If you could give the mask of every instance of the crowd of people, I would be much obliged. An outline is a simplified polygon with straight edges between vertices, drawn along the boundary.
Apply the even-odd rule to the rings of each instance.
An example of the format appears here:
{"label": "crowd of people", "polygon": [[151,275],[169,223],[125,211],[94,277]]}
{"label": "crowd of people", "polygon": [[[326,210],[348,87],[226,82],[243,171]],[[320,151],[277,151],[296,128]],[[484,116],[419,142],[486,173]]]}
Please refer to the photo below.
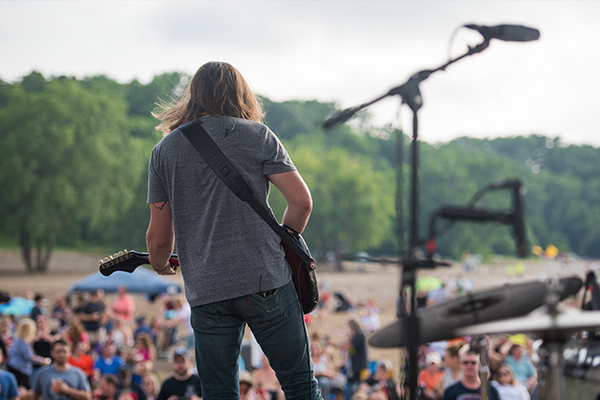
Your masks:
{"label": "crowd of people", "polygon": [[[45,304],[43,296],[35,296],[35,305],[29,315],[18,318],[11,316],[0,316],[0,400],[24,399],[41,400],[198,400],[202,398],[201,382],[195,371],[193,333],[191,326],[189,305],[180,299],[164,295],[161,314],[147,318],[137,311],[135,299],[121,287],[113,301],[109,303],[101,290],[92,291],[87,297],[77,296],[71,302],[59,295],[53,305]],[[316,312],[305,317],[311,336],[311,360],[323,399],[350,400],[399,400],[408,392],[406,375],[394,380],[394,372],[400,370],[387,359],[371,360],[368,353],[367,335],[380,327],[377,302],[373,297],[358,305],[342,295],[337,296],[328,280],[324,278],[321,293],[321,301]],[[450,341],[442,341],[421,346],[419,356],[419,399],[427,400],[454,399],[458,394],[480,389],[481,382],[479,376],[480,355],[472,351],[463,337]],[[488,393],[490,399],[515,400],[528,399],[536,384],[536,370],[531,360],[531,340],[518,336],[498,336],[491,342],[487,355],[491,372]],[[249,365],[240,357],[239,381],[241,400],[277,400],[286,398],[265,354],[257,365]],[[330,310],[348,315],[345,337],[338,332],[337,341],[328,334],[317,333],[327,326],[327,317]],[[440,291],[420,294],[422,307],[447,300],[452,294],[443,286]],[[159,359],[170,359],[173,374],[162,381],[154,366]]]}

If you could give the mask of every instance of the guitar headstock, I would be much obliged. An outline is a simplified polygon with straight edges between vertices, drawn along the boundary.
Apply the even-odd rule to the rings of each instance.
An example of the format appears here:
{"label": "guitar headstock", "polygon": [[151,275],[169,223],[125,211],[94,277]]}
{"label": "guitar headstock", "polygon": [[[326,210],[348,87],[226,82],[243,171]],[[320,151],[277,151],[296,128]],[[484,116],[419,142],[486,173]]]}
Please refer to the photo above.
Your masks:
{"label": "guitar headstock", "polygon": [[111,275],[114,271],[123,271],[131,273],[140,265],[148,263],[148,255],[134,251],[130,251],[124,250],[99,260],[99,270],[102,275],[107,276]]}

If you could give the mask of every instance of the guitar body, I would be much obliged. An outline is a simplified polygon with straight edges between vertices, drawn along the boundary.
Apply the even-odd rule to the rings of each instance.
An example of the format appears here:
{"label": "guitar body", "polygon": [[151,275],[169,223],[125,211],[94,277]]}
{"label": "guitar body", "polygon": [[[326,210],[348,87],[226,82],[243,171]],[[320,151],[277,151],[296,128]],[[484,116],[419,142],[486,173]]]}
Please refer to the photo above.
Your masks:
{"label": "guitar body", "polygon": [[[292,273],[292,279],[304,314],[308,314],[316,309],[319,300],[318,287],[315,262],[312,259],[309,265],[303,262],[293,250],[284,242],[282,242],[286,260],[290,265]],[[310,256],[310,251],[301,235],[298,234],[293,236],[305,252]]]}

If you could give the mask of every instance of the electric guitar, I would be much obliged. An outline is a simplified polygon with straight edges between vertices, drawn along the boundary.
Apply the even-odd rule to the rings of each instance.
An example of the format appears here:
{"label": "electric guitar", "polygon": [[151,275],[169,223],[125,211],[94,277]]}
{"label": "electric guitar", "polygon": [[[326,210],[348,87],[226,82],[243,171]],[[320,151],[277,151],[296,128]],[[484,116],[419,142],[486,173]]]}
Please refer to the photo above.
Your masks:
{"label": "electric guitar", "polygon": [[[316,273],[316,267],[313,260],[309,265],[305,265],[298,255],[284,242],[282,242],[285,254],[285,257],[291,268],[293,282],[304,313],[307,314],[313,311],[317,307],[318,301],[318,287]],[[131,273],[140,265],[150,264],[149,259],[149,254],[125,250],[99,260],[99,270],[102,275],[107,276],[111,275],[114,271],[122,271]],[[301,235],[296,234],[292,236],[304,250],[310,255],[307,245]],[[178,268],[179,264],[178,256],[174,253],[168,261],[174,266]]]}
{"label": "electric guitar", "polygon": [[[139,265],[149,265],[150,263],[148,253],[142,253],[135,251],[130,251],[124,250],[99,260],[99,271],[102,275],[107,276],[111,275],[114,271],[122,271],[132,273]],[[179,262],[177,254],[173,254],[169,260],[170,263],[177,269]]]}

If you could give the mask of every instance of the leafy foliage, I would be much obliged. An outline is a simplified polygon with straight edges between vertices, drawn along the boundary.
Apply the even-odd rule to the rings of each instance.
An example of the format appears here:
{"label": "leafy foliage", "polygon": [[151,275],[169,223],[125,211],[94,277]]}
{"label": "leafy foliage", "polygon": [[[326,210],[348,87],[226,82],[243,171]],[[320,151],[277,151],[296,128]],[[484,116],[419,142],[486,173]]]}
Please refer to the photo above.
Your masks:
{"label": "leafy foliage", "polygon": [[[159,75],[145,85],[137,80],[122,85],[105,76],[94,76],[79,80],[67,77],[45,78],[35,71],[15,85],[0,81],[0,202],[0,239],[20,245],[27,264],[33,270],[44,269],[53,245],[74,246],[91,245],[111,248],[143,248],[149,213],[146,202],[147,162],[151,149],[162,138],[150,113],[159,101],[169,101],[181,94],[190,78],[176,72]],[[322,120],[338,111],[334,104],[314,101],[287,101],[279,103],[263,98],[267,124],[281,138],[313,193],[314,209],[305,236],[316,256],[363,251],[376,255],[398,255],[400,244],[407,242],[409,177],[410,173],[409,138],[402,136],[404,157],[402,165],[397,165],[395,136],[383,129],[367,127],[363,124],[342,125],[328,131],[321,129]],[[600,238],[600,150],[590,146],[562,146],[557,138],[532,136],[486,140],[461,138],[442,144],[419,143],[419,232],[421,237],[428,236],[430,217],[442,205],[466,205],[480,189],[492,183],[511,178],[521,179],[526,187],[526,223],[530,244],[544,247],[553,243],[563,252],[573,251],[583,256],[600,257],[598,242]],[[458,223],[439,227],[438,250],[443,256],[457,258],[466,250],[486,255],[514,253],[515,245],[510,228],[496,224]],[[508,192],[494,191],[479,199],[477,206],[500,210],[512,207]],[[286,204],[281,195],[273,189],[270,201],[277,216],[282,214]],[[395,206],[396,170],[403,176],[400,205]],[[400,227],[396,215],[396,208],[402,211]]]}

